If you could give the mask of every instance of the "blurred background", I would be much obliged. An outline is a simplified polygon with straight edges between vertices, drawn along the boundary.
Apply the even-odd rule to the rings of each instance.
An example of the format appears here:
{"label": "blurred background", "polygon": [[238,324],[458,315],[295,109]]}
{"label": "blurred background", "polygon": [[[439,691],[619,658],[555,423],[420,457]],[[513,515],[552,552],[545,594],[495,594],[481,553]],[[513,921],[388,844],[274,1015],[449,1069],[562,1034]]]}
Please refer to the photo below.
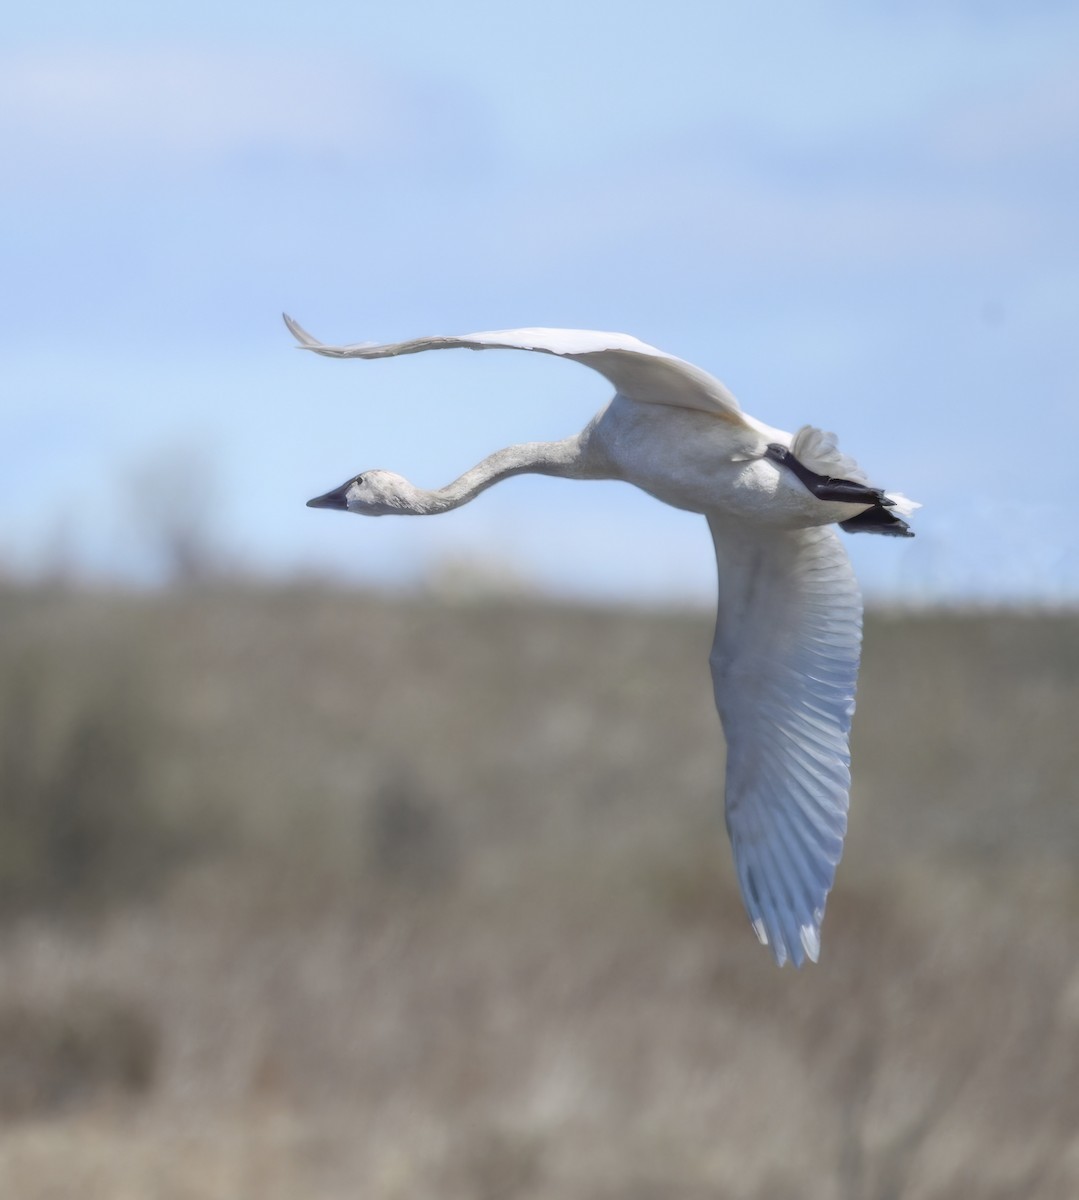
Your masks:
{"label": "blurred background", "polygon": [[[189,4],[61,3],[6,13],[0,94],[0,1192],[23,1197],[385,1197],[576,1198],[1065,1196],[1079,1193],[1079,747],[1079,540],[1067,506],[1077,477],[1079,318],[1079,9],[1061,3],[575,4]],[[506,352],[343,364],[294,353],[281,309],[330,342],[537,325],[625,330],[713,371],[765,422],[831,428],[874,479],[923,501],[914,541],[848,540],[870,607],[855,739],[851,829],[816,969],[777,972],[744,921],[720,818],[723,756],[707,670],[714,568],[705,523],[618,485],[516,478],[441,521],[359,522],[305,509],[305,499],[379,465],[437,487],[500,445],[575,433],[609,396],[603,379],[559,360]]]}

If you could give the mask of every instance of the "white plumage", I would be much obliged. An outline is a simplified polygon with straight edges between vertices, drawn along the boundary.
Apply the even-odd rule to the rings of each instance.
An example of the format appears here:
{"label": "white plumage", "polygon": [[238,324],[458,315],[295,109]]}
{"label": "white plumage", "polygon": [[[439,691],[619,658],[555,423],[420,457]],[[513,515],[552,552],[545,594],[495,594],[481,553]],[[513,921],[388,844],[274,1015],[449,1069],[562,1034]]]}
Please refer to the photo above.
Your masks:
{"label": "white plumage", "polygon": [[378,358],[448,348],[532,350],[566,357],[595,369],[617,389],[612,401],[578,434],[560,442],[522,444],[497,451],[444,488],[429,492],[386,470],[367,471],[308,503],[368,515],[431,515],[458,507],[503,478],[526,471],[572,478],[625,480],[674,506],[706,515],[715,545],[719,583],[717,626],[710,660],[716,703],[727,741],[726,820],[742,894],[754,931],[780,964],[818,958],[824,909],[842,851],[850,790],[849,743],[861,642],[862,608],[856,580],[833,523],[849,523],[850,529],[910,536],[902,519],[918,505],[870,486],[857,464],[838,449],[835,436],[807,425],[793,436],[748,417],[725,386],[701,369],[624,334],[552,329],[525,329],[422,338],[393,344],[322,345],[286,316],[286,323],[303,348],[335,358]]}

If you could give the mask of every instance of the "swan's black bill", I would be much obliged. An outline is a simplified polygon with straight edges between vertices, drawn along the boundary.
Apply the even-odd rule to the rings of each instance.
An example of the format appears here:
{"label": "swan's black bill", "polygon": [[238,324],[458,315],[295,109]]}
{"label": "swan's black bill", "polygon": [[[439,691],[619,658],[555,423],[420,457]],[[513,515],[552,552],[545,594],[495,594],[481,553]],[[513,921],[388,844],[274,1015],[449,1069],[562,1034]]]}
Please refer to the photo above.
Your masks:
{"label": "swan's black bill", "polygon": [[347,492],[352,482],[351,480],[337,488],[307,501],[307,507],[334,509],[343,511],[347,511]]}

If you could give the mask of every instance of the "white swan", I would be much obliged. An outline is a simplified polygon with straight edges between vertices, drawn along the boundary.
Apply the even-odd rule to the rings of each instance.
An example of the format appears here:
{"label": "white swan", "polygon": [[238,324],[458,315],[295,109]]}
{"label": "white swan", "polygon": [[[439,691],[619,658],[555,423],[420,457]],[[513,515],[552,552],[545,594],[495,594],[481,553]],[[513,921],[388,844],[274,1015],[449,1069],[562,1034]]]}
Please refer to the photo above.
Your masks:
{"label": "white swan", "polygon": [[743,898],[758,940],[770,946],[778,964],[819,958],[821,921],[843,847],[849,796],[849,736],[860,651],[862,608],[856,580],[833,524],[852,530],[912,537],[903,517],[918,505],[870,486],[854,461],[839,452],[834,435],[806,426],[793,436],[748,417],[724,385],[702,370],[624,334],[538,328],[423,338],[394,344],[323,345],[287,316],[285,321],[302,348],[335,358],[377,358],[453,347],[522,349],[567,357],[591,367],[612,382],[617,393],[580,433],[559,442],[519,444],[494,453],[444,488],[428,492],[385,470],[366,471],[308,504],[369,515],[441,513],[463,505],[489,486],[516,473],[537,473],[570,478],[626,480],[670,505],[706,515],[714,540],[719,580],[718,618],[710,660],[716,703],[727,741],[726,821]]}

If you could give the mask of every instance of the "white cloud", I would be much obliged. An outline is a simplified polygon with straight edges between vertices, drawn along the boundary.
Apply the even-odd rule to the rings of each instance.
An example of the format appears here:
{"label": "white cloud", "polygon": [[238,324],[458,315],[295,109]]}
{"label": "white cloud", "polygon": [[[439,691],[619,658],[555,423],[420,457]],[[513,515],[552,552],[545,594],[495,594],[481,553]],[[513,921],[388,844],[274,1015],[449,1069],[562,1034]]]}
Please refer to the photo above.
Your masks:
{"label": "white cloud", "polygon": [[[727,171],[690,162],[665,164],[663,171],[640,173],[634,162],[613,163],[608,174],[576,179],[570,188],[560,181],[521,191],[505,208],[500,222],[508,252],[519,258],[525,248],[538,266],[547,261],[608,262],[613,256],[626,262],[626,274],[657,282],[669,276],[683,280],[697,276],[707,262],[726,272],[742,268],[784,275],[806,268],[825,274],[850,267],[862,272],[903,264],[977,263],[985,257],[1025,253],[1045,242],[1048,232],[1033,224],[1021,205],[999,192],[980,192],[920,170],[900,179],[868,170],[861,178],[816,181],[795,186],[787,179],[733,163]],[[730,283],[727,277],[716,280],[719,288]]]}
{"label": "white cloud", "polygon": [[1079,142],[1079,80],[1073,68],[1035,81],[1023,89],[1002,94],[998,91],[982,95],[946,114],[940,122],[934,140],[938,151],[953,163],[978,167],[1010,167],[1059,154],[1074,163]]}
{"label": "white cloud", "polygon": [[[0,144],[8,160],[30,160],[37,170],[95,168],[111,172],[124,163],[186,170],[241,155],[279,155],[306,161],[399,164],[438,154],[445,119],[470,107],[469,97],[456,87],[386,75],[361,60],[305,55],[292,52],[235,54],[214,50],[142,48],[136,51],[99,49],[28,54],[0,59]],[[472,144],[483,141],[482,122],[472,121]]]}

